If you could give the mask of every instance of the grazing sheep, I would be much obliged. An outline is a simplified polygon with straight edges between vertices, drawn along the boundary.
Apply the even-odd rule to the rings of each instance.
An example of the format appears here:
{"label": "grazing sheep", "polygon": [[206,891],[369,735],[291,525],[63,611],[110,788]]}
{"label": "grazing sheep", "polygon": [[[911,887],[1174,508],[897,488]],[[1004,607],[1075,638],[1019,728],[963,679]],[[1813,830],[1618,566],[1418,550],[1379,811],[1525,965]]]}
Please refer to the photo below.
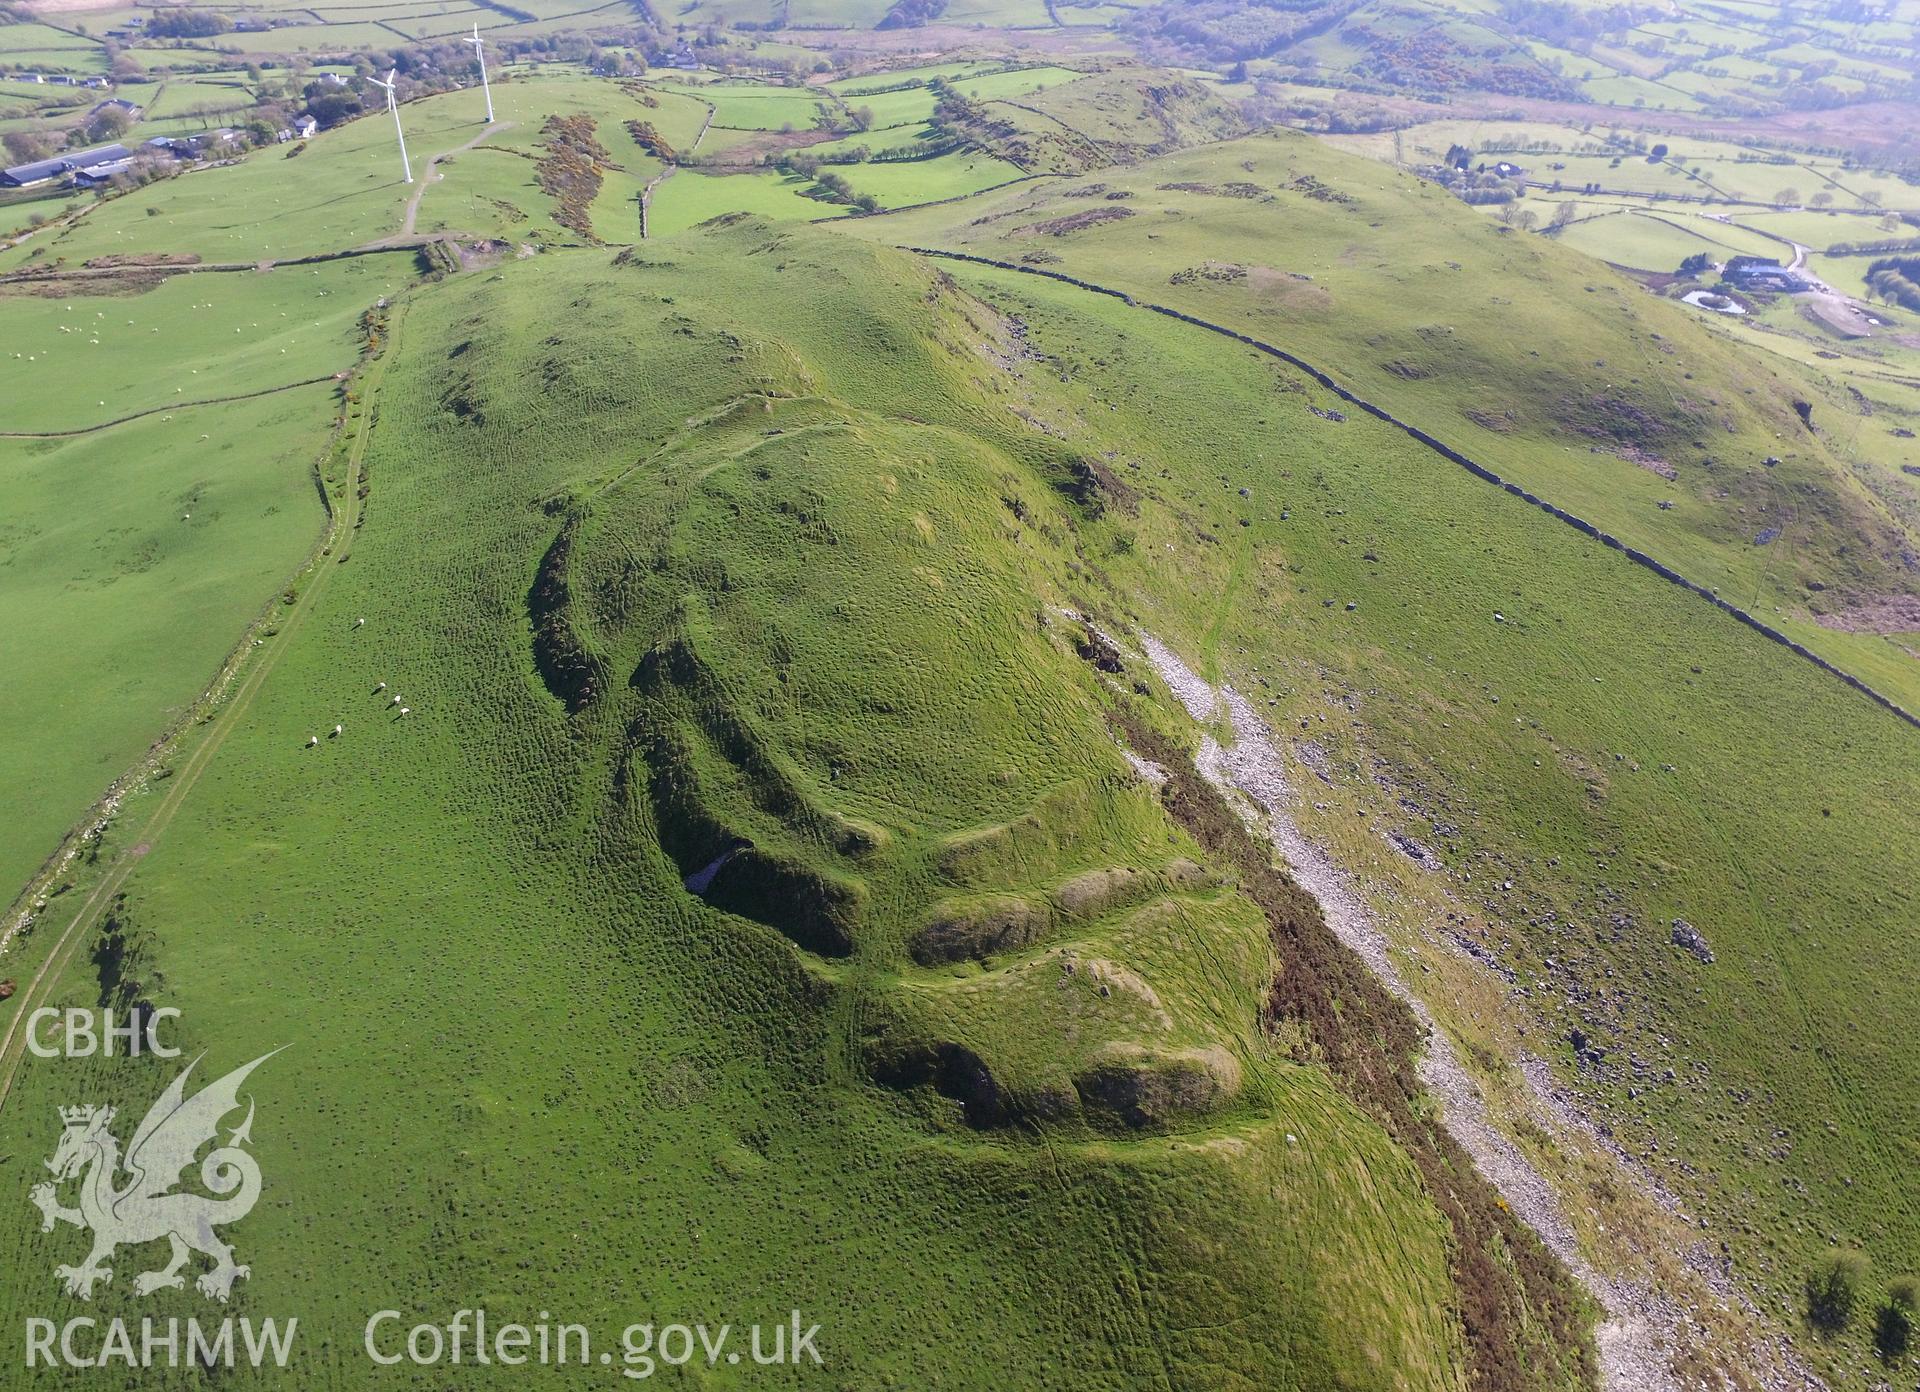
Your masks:
{"label": "grazing sheep", "polygon": [[363,626],[366,621],[363,616],[356,619],[354,626],[356,628]]}
{"label": "grazing sheep", "polygon": [[386,683],[381,680],[374,689],[374,693],[378,694],[386,689]]}
{"label": "grazing sheep", "polygon": [[308,748],[316,747],[319,741],[317,736],[310,736],[306,746]]}
{"label": "grazing sheep", "polygon": [[398,710],[398,715],[403,717],[409,714],[411,710],[407,707],[403,706]]}
{"label": "grazing sheep", "polygon": [[389,705],[392,706],[399,705],[401,700],[396,694],[390,700]]}
{"label": "grazing sheep", "polygon": [[333,727],[332,738],[338,738],[343,732],[343,725],[337,724]]}

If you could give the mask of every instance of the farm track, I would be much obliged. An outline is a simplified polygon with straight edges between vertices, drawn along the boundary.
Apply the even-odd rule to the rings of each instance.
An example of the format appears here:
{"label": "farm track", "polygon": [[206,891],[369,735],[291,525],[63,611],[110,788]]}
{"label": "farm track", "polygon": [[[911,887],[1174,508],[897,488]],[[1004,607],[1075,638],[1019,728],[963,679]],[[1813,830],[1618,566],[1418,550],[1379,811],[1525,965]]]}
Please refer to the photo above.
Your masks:
{"label": "farm track", "polygon": [[[0,1040],[0,1110],[9,1099],[24,1053],[23,1023],[57,985],[102,908],[119,889],[174,818],[312,610],[337,566],[324,563],[335,546],[350,539],[360,510],[358,491],[379,388],[399,334],[405,308],[397,304],[386,346],[368,369],[359,422],[349,453],[341,503],[303,570],[311,572],[311,580],[280,619],[274,645],[261,649],[213,720],[212,728],[175,771],[157,805],[137,830],[138,840],[112,863],[48,952],[37,972],[19,993],[9,1026]],[[169,750],[165,743],[147,756],[149,766],[157,764]],[[175,746],[191,726],[184,726],[168,743]]]}
{"label": "farm track", "polygon": [[1630,546],[1590,522],[1538,496],[1339,383],[1331,375],[1289,351],[1243,333],[1184,312],[1135,297],[1131,293],[1096,284],[1063,273],[971,254],[903,245],[899,249],[923,256],[968,263],[1051,279],[1091,293],[1105,295],[1237,341],[1293,366],[1348,404],[1397,429],[1440,456],[1535,507],[1709,603],[1766,638],[1781,645],[1863,695],[1908,725],[1920,730],[1920,717],[1863,681],[1742,608],[1735,605],[1644,552]]}
{"label": "farm track", "polygon": [[[404,239],[416,236],[417,217],[422,200],[434,181],[434,170],[440,163],[466,151],[473,149],[490,136],[512,128],[515,123],[507,120],[488,124],[478,135],[460,145],[429,156],[418,185],[408,202],[399,237]],[[382,242],[367,244],[371,247],[380,247]]]}

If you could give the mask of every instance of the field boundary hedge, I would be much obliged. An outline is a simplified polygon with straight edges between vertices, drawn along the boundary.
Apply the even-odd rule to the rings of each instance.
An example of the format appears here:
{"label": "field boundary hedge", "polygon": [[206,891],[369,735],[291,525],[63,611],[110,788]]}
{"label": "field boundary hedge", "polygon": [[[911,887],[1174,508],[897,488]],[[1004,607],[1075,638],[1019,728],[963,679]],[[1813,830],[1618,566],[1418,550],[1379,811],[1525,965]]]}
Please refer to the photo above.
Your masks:
{"label": "field boundary hedge", "polygon": [[1294,354],[1246,334],[1178,310],[1138,298],[1126,292],[1088,282],[1060,272],[965,253],[909,246],[900,249],[934,258],[960,261],[1049,278],[1172,318],[1234,340],[1288,363],[1346,402],[1402,432],[1475,476],[1538,508],[1666,580],[1702,598],[1756,632],[1814,664],[1916,729],[1920,729],[1920,717],[1858,678],[1747,611],[1582,518],[1542,498],[1342,385],[1326,372]]}

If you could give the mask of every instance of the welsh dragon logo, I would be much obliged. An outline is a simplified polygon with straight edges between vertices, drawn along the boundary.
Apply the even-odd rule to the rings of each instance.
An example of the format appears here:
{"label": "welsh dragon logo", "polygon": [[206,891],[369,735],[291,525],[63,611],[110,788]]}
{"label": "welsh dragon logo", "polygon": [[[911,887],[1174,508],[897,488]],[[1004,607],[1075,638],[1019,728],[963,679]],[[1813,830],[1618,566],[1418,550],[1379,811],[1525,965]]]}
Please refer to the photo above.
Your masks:
{"label": "welsh dragon logo", "polygon": [[[55,1273],[70,1294],[90,1301],[95,1285],[110,1282],[114,1272],[104,1264],[118,1248],[143,1246],[165,1238],[171,1246],[167,1266],[140,1274],[132,1282],[136,1296],[186,1285],[181,1271],[195,1252],[213,1262],[194,1282],[203,1296],[225,1302],[235,1281],[250,1274],[215,1230],[245,1217],[259,1197],[262,1176],[255,1158],[246,1151],[254,1112],[249,1098],[246,1119],[219,1145],[220,1122],[240,1106],[239,1091],[247,1076],[272,1054],[242,1066],[188,1097],[185,1086],[199,1059],[187,1064],[136,1127],[124,1156],[111,1127],[116,1110],[88,1105],[60,1109],[64,1130],[53,1156],[45,1162],[55,1178],[32,1189],[29,1200],[42,1212],[42,1232],[62,1221],[91,1232],[94,1245],[81,1266],[57,1265]],[[216,1145],[199,1163],[200,1182],[217,1198],[180,1190],[197,1154],[210,1141]],[[61,1206],[56,1187],[79,1178],[78,1207]]]}

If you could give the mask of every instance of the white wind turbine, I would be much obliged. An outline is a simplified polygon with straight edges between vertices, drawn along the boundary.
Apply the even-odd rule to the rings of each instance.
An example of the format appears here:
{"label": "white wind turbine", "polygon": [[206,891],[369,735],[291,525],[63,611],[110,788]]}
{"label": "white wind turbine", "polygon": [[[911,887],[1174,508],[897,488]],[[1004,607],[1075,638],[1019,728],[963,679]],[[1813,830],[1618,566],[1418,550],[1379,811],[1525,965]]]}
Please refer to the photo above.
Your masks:
{"label": "white wind turbine", "polygon": [[488,124],[494,123],[495,117],[491,100],[490,85],[484,60],[483,43],[475,21],[470,42],[474,48],[480,69],[485,97]]}
{"label": "white wind turbine", "polygon": [[409,183],[413,182],[397,102],[395,83],[396,69],[390,69],[388,79],[368,78],[372,83],[385,89],[387,96],[387,106],[394,116],[405,180]]}

